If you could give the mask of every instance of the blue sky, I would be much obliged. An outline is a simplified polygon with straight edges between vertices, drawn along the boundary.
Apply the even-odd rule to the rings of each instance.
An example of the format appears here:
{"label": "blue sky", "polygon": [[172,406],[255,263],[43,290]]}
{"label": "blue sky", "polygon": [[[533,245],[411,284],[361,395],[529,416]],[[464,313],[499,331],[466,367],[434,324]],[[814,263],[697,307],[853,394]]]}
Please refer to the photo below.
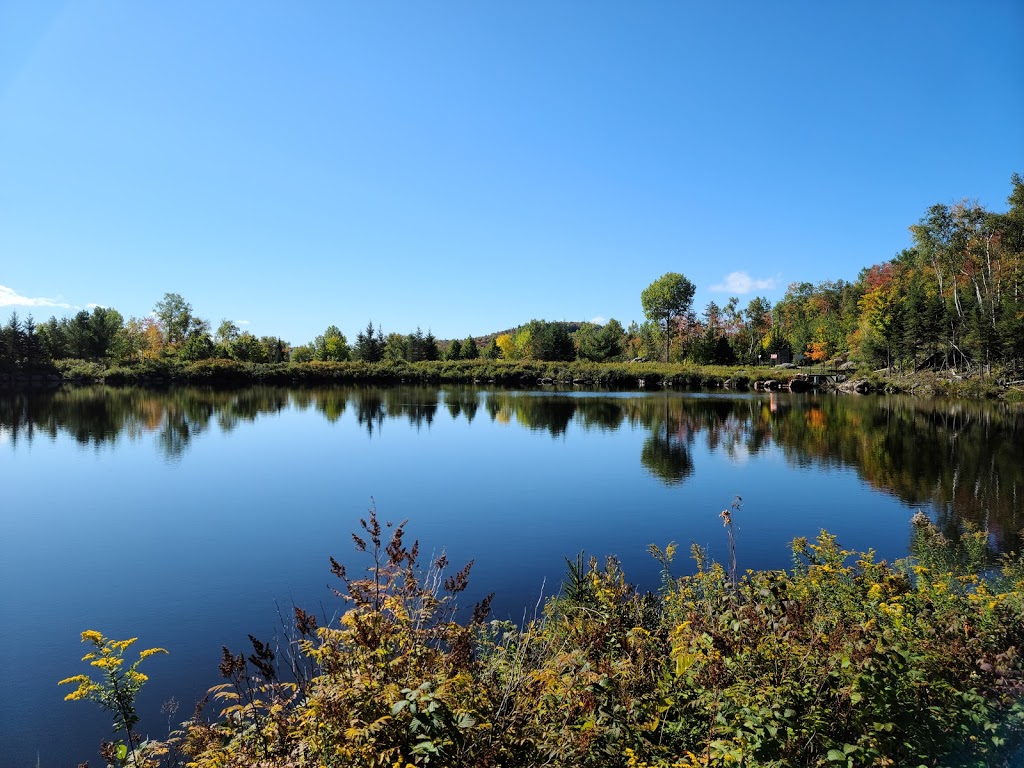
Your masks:
{"label": "blue sky", "polygon": [[682,272],[698,287],[695,305],[763,295],[776,301],[791,281],[854,280],[861,268],[890,258],[910,243],[907,230],[931,204],[969,198],[1003,211],[1012,172],[1024,172],[1024,5],[1017,0],[860,2],[618,2],[541,0],[514,2],[178,2],[0,0],[0,311],[45,318],[100,304],[143,317],[166,292],[180,292],[215,327],[222,318],[299,345],[336,323],[350,338],[371,319],[388,332],[430,328],[440,339],[484,334],[530,320],[643,319],[639,292],[666,271]]}

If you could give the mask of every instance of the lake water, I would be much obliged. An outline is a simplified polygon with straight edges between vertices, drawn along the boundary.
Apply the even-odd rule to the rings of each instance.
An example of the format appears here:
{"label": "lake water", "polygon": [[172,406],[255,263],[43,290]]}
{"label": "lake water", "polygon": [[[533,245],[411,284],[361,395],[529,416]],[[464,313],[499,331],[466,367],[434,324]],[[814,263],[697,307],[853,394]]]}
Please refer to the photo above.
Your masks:
{"label": "lake water", "polygon": [[[987,527],[994,552],[1018,547],[1024,520],[1024,416],[1001,404],[825,394],[512,392],[457,388],[361,388],[293,389],[258,387],[238,391],[82,388],[32,395],[0,395],[0,768],[71,768],[84,759],[98,765],[97,741],[110,736],[110,719],[89,702],[65,702],[56,680],[86,671],[78,633],[93,628],[115,638],[140,636],[139,647],[163,646],[171,653],[146,660],[151,680],[140,696],[141,731],[161,738],[218,679],[220,648],[247,649],[247,633],[271,640],[294,603],[329,619],[342,608],[330,592],[329,555],[357,569],[349,534],[372,503],[383,520],[404,521],[426,555],[446,551],[454,566],[475,560],[465,606],[494,590],[496,617],[520,620],[559,588],[567,556],[616,554],[634,584],[654,589],[658,567],[646,552],[648,544],[681,543],[678,574],[690,571],[686,545],[696,541],[722,561],[728,556],[719,512],[741,496],[736,533],[739,568],[787,568],[789,541],[828,529],[848,548],[874,549],[887,560],[906,555],[912,513],[921,508],[952,534],[965,523]],[[173,696],[180,704],[177,714],[161,713],[161,704]]]}

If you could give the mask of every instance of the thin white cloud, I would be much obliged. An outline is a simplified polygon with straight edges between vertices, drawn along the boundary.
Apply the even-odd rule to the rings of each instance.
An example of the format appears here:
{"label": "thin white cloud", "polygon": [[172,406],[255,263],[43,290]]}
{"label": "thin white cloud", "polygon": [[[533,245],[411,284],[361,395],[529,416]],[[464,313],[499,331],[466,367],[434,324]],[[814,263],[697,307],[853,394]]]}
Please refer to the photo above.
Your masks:
{"label": "thin white cloud", "polygon": [[608,320],[602,316],[599,315],[592,318],[590,322],[596,325],[604,325]]}
{"label": "thin white cloud", "polygon": [[106,305],[95,303],[87,303],[86,306],[89,309],[101,308],[105,308],[107,306]]}
{"label": "thin white cloud", "polygon": [[249,325],[251,321],[247,320],[239,320],[235,321],[236,325]]}
{"label": "thin white cloud", "polygon": [[6,286],[0,285],[0,306],[31,307],[56,307],[70,309],[71,305],[58,299],[42,298],[33,298],[20,295],[12,289]]}
{"label": "thin white cloud", "polygon": [[733,271],[726,276],[723,283],[712,285],[709,290],[716,292],[744,295],[753,291],[772,290],[778,285],[779,277],[759,279],[752,278],[746,271]]}

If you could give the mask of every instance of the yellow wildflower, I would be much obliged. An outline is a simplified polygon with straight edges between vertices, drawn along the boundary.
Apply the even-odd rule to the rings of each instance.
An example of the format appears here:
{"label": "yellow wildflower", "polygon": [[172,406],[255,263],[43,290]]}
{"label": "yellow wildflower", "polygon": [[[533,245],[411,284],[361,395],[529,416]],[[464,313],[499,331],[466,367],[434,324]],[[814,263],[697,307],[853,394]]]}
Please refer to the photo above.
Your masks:
{"label": "yellow wildflower", "polygon": [[144,650],[140,653],[140,660],[147,658],[158,653],[162,653],[166,654],[169,652],[163,648],[151,648]]}
{"label": "yellow wildflower", "polygon": [[98,644],[102,643],[104,639],[103,635],[99,632],[94,630],[86,630],[81,633],[81,638],[82,642],[92,642]]}
{"label": "yellow wildflower", "polygon": [[79,688],[65,696],[64,700],[69,701],[80,700],[87,697],[90,693],[100,688],[88,676],[80,674],[59,681],[58,685],[73,683],[77,683]]}
{"label": "yellow wildflower", "polygon": [[76,683],[91,682],[87,675],[79,674],[61,680],[56,684],[61,685],[72,683]]}

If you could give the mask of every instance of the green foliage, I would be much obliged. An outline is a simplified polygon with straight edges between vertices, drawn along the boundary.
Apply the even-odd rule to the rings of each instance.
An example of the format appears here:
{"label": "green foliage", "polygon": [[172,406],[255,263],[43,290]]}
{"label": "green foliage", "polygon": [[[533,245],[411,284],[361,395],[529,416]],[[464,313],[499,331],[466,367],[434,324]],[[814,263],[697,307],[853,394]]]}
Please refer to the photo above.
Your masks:
{"label": "green foliage", "polygon": [[531,320],[526,329],[528,344],[528,356],[534,359],[545,361],[573,361],[576,357],[576,349],[570,334],[570,327],[567,323],[559,322],[550,322],[543,320]]}
{"label": "green foliage", "polygon": [[[1024,642],[1024,559],[1005,557],[997,574],[984,578],[972,569],[985,566],[983,534],[971,534],[954,546],[924,518],[914,519],[914,556],[891,566],[872,555],[844,550],[830,534],[793,541],[793,570],[731,574],[694,546],[696,573],[676,579],[670,572],[676,547],[650,548],[663,570],[659,594],[640,594],[628,583],[616,558],[569,560],[563,591],[523,626],[486,620],[487,606],[480,604],[466,623],[455,622],[455,597],[467,587],[470,566],[446,576],[447,557],[421,565],[418,543],[408,543],[404,524],[381,523],[372,508],[352,540],[369,565],[356,573],[332,558],[337,594],[347,605],[337,626],[320,627],[312,615],[296,608],[294,633],[287,649],[296,680],[282,682],[271,646],[252,638],[252,655],[224,651],[220,669],[227,682],[210,690],[223,709],[210,720],[196,715],[171,742],[190,756],[193,768],[308,765],[333,766],[621,766],[653,768],[903,765],[994,765],[1024,726],[1024,660],[1018,650]],[[77,682],[84,698],[95,684],[83,676],[63,682]]]}
{"label": "green foliage", "polygon": [[66,380],[97,380],[102,379],[105,374],[106,369],[100,364],[92,361],[76,359],[63,359],[55,362],[54,365],[59,375]]}
{"label": "green foliage", "polygon": [[242,362],[268,362],[267,348],[253,335],[247,331],[236,335],[227,345],[228,353],[232,359]]}
{"label": "green foliage", "polygon": [[165,344],[172,345],[184,342],[192,325],[193,318],[191,305],[187,303],[181,295],[176,293],[165,293],[162,299],[156,303],[153,310],[163,334]]}
{"label": "green foliage", "polygon": [[472,336],[468,336],[463,342],[461,346],[461,359],[470,360],[476,360],[481,356],[475,340]]}
{"label": "green foliage", "polygon": [[40,371],[49,368],[50,358],[47,349],[45,332],[41,332],[30,314],[25,320],[21,320],[16,312],[12,312],[7,323],[0,327],[0,372],[27,371]]}
{"label": "green foliage", "polygon": [[135,699],[148,677],[138,669],[141,662],[148,657],[167,652],[164,648],[152,648],[141,651],[137,660],[125,667],[124,653],[138,639],[112,640],[94,630],[88,630],[81,633],[82,642],[89,642],[94,648],[81,659],[100,671],[101,676],[98,681],[85,674],[75,675],[59,681],[58,685],[72,684],[78,687],[64,698],[69,701],[91,700],[112,714],[114,734],[123,730],[128,742],[105,746],[113,766],[137,766],[153,764],[147,759],[147,752],[159,754],[160,750],[149,750],[133,730],[138,721],[135,705]]}
{"label": "green foliage", "polygon": [[323,362],[338,362],[347,361],[350,357],[350,350],[345,336],[336,326],[332,325],[327,328],[323,334],[316,337],[312,345],[314,359]]}
{"label": "green foliage", "polygon": [[669,347],[675,319],[688,313],[691,307],[696,287],[680,273],[670,273],[665,274],[646,288],[641,294],[641,301],[645,315],[649,320],[658,324],[665,335],[665,362],[669,361]]}
{"label": "green foliage", "polygon": [[379,326],[374,331],[373,322],[369,321],[365,330],[360,331],[357,335],[355,344],[352,353],[354,359],[370,363],[378,362],[384,359],[385,342],[383,334]]}
{"label": "green foliage", "polygon": [[625,331],[619,322],[613,318],[604,325],[599,327],[591,323],[583,323],[576,331],[576,341],[579,359],[597,362],[603,362],[621,359],[624,347]]}
{"label": "green foliage", "polygon": [[484,356],[489,360],[497,360],[501,358],[501,351],[496,338],[492,338]]}

